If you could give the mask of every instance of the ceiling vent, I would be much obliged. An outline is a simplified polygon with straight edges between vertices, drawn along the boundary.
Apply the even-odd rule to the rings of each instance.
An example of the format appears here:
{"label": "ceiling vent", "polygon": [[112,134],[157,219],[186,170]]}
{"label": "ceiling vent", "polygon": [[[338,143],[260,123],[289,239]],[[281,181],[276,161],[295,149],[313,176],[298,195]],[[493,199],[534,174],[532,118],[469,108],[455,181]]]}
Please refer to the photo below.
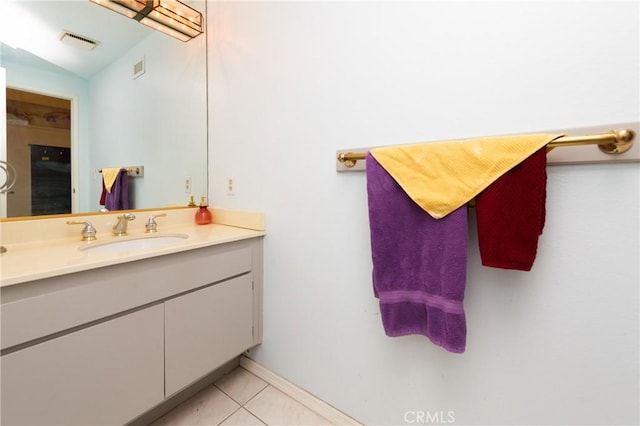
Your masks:
{"label": "ceiling vent", "polygon": [[80,35],[64,30],[60,35],[60,41],[64,44],[80,49],[85,50],[92,50],[100,43],[96,41],[81,35]]}

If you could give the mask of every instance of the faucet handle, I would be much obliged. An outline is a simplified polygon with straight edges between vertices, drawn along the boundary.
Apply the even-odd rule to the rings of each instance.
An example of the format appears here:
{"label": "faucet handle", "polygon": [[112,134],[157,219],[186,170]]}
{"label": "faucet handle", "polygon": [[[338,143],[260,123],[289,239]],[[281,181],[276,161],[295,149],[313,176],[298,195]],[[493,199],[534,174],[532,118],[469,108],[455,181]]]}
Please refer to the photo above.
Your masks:
{"label": "faucet handle", "polygon": [[97,231],[90,222],[80,221],[67,221],[67,225],[85,225],[81,232],[81,241],[92,241],[97,239],[96,236]]}
{"label": "faucet handle", "polygon": [[151,233],[158,232],[157,229],[157,224],[155,220],[155,218],[160,217],[164,217],[168,215],[164,212],[163,214],[159,214],[150,216],[145,226],[145,233]]}

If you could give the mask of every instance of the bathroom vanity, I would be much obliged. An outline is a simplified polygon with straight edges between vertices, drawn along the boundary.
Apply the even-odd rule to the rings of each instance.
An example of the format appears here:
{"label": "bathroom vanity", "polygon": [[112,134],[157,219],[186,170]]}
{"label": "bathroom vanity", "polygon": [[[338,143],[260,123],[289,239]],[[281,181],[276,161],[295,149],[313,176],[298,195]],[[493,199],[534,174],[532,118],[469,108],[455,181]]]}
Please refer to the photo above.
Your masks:
{"label": "bathroom vanity", "polygon": [[3,266],[23,255],[43,255],[47,249],[62,252],[70,250],[65,264],[45,278],[43,271],[34,271],[32,280],[9,269],[13,276],[3,275],[1,318],[1,348],[2,424],[124,424],[171,398],[261,341],[262,335],[262,238],[264,231],[218,224],[204,226],[184,225],[170,229],[190,235],[185,241],[164,247],[130,252],[101,253],[79,252],[79,240],[59,240],[26,250],[30,244],[6,245],[8,250],[1,260]]}

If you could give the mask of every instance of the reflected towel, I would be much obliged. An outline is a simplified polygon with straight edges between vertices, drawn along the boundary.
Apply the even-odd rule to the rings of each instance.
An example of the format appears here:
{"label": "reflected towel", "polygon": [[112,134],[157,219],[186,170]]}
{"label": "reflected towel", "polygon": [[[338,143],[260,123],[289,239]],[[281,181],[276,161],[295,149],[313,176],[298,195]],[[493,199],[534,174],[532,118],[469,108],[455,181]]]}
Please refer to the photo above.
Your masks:
{"label": "reflected towel", "polygon": [[112,187],[122,168],[103,168],[101,172],[102,174],[104,186],[107,192],[111,192]]}
{"label": "reflected towel", "polygon": [[467,239],[467,205],[462,206],[443,219],[435,220],[413,201],[369,152],[366,157],[367,186],[373,267],[373,280],[374,294],[379,298],[380,310],[385,333],[389,336],[399,336],[417,334],[426,336],[434,343],[453,353],[464,353],[466,342],[466,323],[463,305],[466,275]]}
{"label": "reflected towel", "polygon": [[104,183],[104,179],[103,178],[102,184],[102,188],[101,195],[99,203],[100,205],[104,206],[106,201],[106,195],[107,193],[106,188]]}
{"label": "reflected towel", "polygon": [[476,197],[476,208],[478,239],[482,263],[486,266],[527,271],[531,270],[536,256],[539,235],[543,232],[545,219],[546,181],[546,148],[542,148],[499,178]]}
{"label": "reflected towel", "polygon": [[110,211],[117,210],[125,210],[129,209],[128,180],[128,175],[126,170],[120,170],[112,186],[111,191],[106,193],[105,200],[105,208]]}
{"label": "reflected towel", "polygon": [[504,136],[455,141],[394,146],[372,149],[371,153],[381,166],[388,171],[410,197],[434,218],[440,219],[468,202],[503,174],[550,142],[563,135],[533,134],[531,135]]}

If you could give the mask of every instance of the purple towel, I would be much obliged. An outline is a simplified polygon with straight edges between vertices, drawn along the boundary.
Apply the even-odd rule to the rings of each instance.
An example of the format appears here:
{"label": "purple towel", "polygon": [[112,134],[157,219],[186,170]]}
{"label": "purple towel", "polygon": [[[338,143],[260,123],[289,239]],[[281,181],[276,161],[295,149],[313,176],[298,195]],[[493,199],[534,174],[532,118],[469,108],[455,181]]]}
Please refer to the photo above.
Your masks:
{"label": "purple towel", "polygon": [[417,334],[426,336],[434,343],[451,352],[464,353],[466,340],[466,323],[463,305],[466,277],[467,243],[467,208],[466,204],[440,220],[434,219],[413,201],[368,152],[366,159],[367,185],[373,266],[373,279],[374,293],[379,299],[381,315],[385,333],[389,336],[399,336]]}
{"label": "purple towel", "polygon": [[128,182],[127,170],[121,170],[118,174],[111,188],[111,191],[105,194],[105,208],[110,211],[119,210],[125,210],[129,209]]}

